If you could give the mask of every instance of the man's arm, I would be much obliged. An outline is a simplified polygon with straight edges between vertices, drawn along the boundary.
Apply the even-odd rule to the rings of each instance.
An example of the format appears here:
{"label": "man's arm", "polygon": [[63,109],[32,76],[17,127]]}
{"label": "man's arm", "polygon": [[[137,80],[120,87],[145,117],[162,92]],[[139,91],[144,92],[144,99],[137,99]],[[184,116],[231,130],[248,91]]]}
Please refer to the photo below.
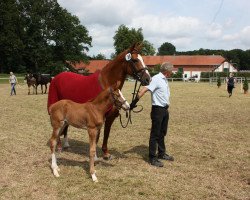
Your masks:
{"label": "man's arm", "polygon": [[147,87],[143,87],[141,91],[140,90],[138,94],[132,102],[131,102],[130,106],[130,110],[131,110],[136,107],[136,105],[139,100],[148,90],[148,88]]}

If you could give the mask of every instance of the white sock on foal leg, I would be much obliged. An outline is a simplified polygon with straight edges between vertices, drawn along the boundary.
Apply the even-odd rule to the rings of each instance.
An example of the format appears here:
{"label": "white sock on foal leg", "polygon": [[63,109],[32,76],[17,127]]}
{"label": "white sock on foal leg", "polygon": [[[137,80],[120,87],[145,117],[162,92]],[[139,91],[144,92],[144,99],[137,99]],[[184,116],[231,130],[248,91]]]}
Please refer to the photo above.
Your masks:
{"label": "white sock on foal leg", "polygon": [[59,177],[60,176],[58,172],[59,171],[60,171],[59,167],[57,166],[56,157],[54,153],[52,153],[52,162],[51,167],[53,171],[54,176]]}

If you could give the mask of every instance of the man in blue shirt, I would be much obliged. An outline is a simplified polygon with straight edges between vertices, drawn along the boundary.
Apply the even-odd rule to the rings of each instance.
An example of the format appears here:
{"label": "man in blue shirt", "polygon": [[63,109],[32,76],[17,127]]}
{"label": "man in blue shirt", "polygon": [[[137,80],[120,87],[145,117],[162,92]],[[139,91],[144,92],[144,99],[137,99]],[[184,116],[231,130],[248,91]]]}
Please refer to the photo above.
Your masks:
{"label": "man in blue shirt", "polygon": [[[159,73],[152,77],[152,80],[148,86],[143,87],[141,91],[138,94],[136,98],[130,105],[130,109],[134,108],[139,100],[147,91],[151,91],[152,108],[151,113],[151,117],[152,123],[150,136],[149,143],[149,161],[151,165],[159,167],[163,167],[163,163],[159,159],[167,160],[172,161],[174,160],[173,156],[166,154],[166,149],[164,139],[167,133],[168,123],[169,119],[169,115],[168,108],[170,104],[169,97],[170,99],[170,91],[168,82],[167,78],[171,76],[173,67],[171,63],[166,62],[161,65]],[[157,152],[158,149],[158,154]]]}

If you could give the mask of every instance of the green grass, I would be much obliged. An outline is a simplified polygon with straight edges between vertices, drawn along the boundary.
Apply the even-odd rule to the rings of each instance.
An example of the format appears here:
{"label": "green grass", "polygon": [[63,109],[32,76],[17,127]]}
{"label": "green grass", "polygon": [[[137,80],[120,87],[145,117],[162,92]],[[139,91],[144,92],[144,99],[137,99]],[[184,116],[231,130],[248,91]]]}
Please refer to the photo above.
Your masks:
{"label": "green grass", "polygon": [[[1,145],[0,152],[1,171],[0,180],[0,199],[98,199],[102,200],[109,199],[139,200],[192,199],[230,199],[237,200],[249,199],[250,183],[250,151],[249,147],[250,141],[250,96],[242,94],[238,84],[233,92],[233,96],[229,99],[224,85],[217,89],[216,84],[212,85],[206,83],[170,83],[171,91],[170,121],[168,134],[166,141],[168,152],[175,157],[175,162],[164,162],[164,168],[156,168],[148,165],[148,142],[151,123],[150,116],[150,94],[146,94],[139,102],[144,107],[143,111],[137,114],[132,113],[132,124],[123,130],[118,119],[113,123],[108,145],[113,158],[109,161],[100,160],[96,165],[98,183],[93,183],[89,174],[88,163],[88,136],[86,131],[70,127],[69,134],[71,149],[58,155],[58,164],[61,170],[59,179],[54,177],[50,169],[51,158],[48,143],[52,131],[46,108],[47,100],[47,95],[40,94],[40,89],[38,95],[27,95],[27,85],[21,85],[17,86],[17,96],[9,96],[10,84],[2,84],[0,90],[0,125],[1,129],[0,136]],[[124,96],[130,101],[133,88],[133,82],[126,82],[123,91]],[[98,155],[102,156],[101,147],[103,133],[98,144]],[[126,120],[123,112],[123,120]]]}

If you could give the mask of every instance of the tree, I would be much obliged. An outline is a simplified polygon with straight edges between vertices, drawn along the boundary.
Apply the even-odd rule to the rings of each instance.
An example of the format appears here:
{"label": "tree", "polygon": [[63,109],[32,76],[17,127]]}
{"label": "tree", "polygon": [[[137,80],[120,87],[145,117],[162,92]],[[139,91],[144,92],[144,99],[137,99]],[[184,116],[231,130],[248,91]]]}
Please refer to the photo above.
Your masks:
{"label": "tree", "polygon": [[105,60],[106,58],[104,54],[99,53],[98,55],[92,57],[92,59],[97,60]]}
{"label": "tree", "polygon": [[175,46],[170,43],[166,42],[164,43],[158,48],[158,51],[157,55],[174,55],[176,53],[176,49]]}
{"label": "tree", "polygon": [[143,43],[142,55],[146,56],[151,55],[155,55],[156,52],[154,47],[152,46],[154,45],[149,42],[150,41],[144,40]]}
{"label": "tree", "polygon": [[91,46],[92,39],[88,34],[88,30],[82,25],[77,17],[73,16],[59,5],[56,0],[45,0],[41,1],[33,0],[2,0],[0,3],[0,58],[0,72],[9,72],[11,70],[18,72],[22,72],[26,71],[51,73],[59,72],[65,67],[66,61],[76,62],[81,60],[86,61],[89,59],[86,54]]}
{"label": "tree", "polygon": [[20,22],[20,18],[17,3],[16,5],[16,0],[1,0],[0,3],[0,59],[0,73],[7,72],[11,71],[20,72],[20,68],[22,68],[23,61],[22,58],[22,51],[24,47],[23,41],[21,40],[20,36],[22,28]]}
{"label": "tree", "polygon": [[114,37],[113,36],[114,41],[115,53],[117,55],[127,49],[133,44],[137,42],[143,42],[144,37],[143,36],[142,32],[142,28],[140,28],[137,30],[134,28],[129,29],[129,28],[124,25],[120,25],[117,30]]}

